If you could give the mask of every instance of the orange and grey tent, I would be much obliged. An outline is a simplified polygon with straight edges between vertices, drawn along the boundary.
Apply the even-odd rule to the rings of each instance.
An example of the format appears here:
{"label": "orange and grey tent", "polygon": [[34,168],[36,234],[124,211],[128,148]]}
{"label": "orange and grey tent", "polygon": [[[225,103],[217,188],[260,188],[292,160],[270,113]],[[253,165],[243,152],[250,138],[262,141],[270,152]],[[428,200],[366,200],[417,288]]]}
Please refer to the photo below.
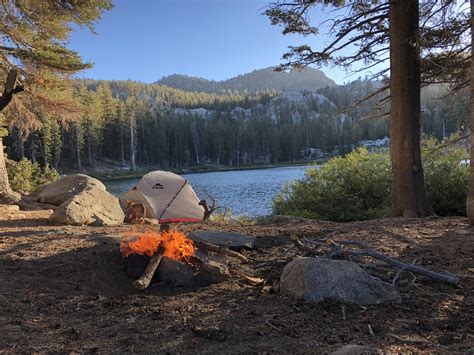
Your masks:
{"label": "orange and grey tent", "polygon": [[185,178],[173,173],[162,171],[153,171],[143,176],[134,187],[120,197],[120,202],[123,208],[127,205],[127,201],[131,201],[135,203],[142,203],[146,209],[146,217],[159,220],[160,223],[195,222],[202,221],[204,214],[204,208],[199,205],[199,200],[189,182]]}

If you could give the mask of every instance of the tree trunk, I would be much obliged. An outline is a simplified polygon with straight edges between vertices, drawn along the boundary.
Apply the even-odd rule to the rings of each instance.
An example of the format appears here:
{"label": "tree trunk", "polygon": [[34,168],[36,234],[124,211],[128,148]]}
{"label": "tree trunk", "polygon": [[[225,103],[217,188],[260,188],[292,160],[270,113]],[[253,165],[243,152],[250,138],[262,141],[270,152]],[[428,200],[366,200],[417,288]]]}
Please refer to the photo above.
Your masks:
{"label": "tree trunk", "polygon": [[[21,200],[21,196],[17,193],[12,190],[10,186],[6,167],[6,163],[3,145],[3,138],[0,134],[0,203],[14,204],[18,204]],[[0,112],[9,104],[13,97],[13,95],[24,90],[22,86],[16,86],[17,71],[13,69],[8,72],[3,93],[0,97]]]}
{"label": "tree trunk", "polygon": [[75,140],[76,149],[77,166],[78,170],[82,170],[81,156],[80,139],[80,134],[78,124],[76,124],[75,131],[76,135]]}
{"label": "tree trunk", "polygon": [[136,162],[135,157],[136,159],[135,152],[135,138],[134,121],[134,117],[133,119],[131,115],[130,117],[130,158],[132,170],[135,171],[136,169]]}
{"label": "tree trunk", "polygon": [[121,160],[121,164],[124,165],[125,163],[125,157],[124,140],[124,132],[123,125],[121,125],[120,132],[120,148]]}
{"label": "tree trunk", "polygon": [[389,9],[390,64],[391,68],[390,84],[391,96],[390,123],[390,152],[392,164],[393,179],[392,188],[392,215],[398,217],[420,217],[429,215],[431,212],[427,202],[424,184],[424,177],[421,159],[420,136],[420,63],[419,32],[419,0],[395,0],[390,2]]}
{"label": "tree trunk", "polygon": [[25,141],[21,136],[19,139],[19,143],[20,157],[21,159],[25,158]]}
{"label": "tree trunk", "polygon": [[[471,56],[471,66],[470,89],[470,132],[471,138],[470,157],[470,166],[469,185],[466,202],[466,207],[468,219],[470,224],[474,226],[474,57]],[[474,0],[470,0],[471,12],[471,38],[473,38],[474,32]]]}
{"label": "tree trunk", "polygon": [[88,123],[87,136],[87,143],[88,157],[89,165],[92,166],[94,165],[92,154],[92,137],[91,128],[92,122],[89,121]]}
{"label": "tree trunk", "polygon": [[0,203],[13,204],[19,204],[21,197],[20,195],[12,190],[10,186],[6,166],[6,162],[3,145],[3,139],[0,135]]}

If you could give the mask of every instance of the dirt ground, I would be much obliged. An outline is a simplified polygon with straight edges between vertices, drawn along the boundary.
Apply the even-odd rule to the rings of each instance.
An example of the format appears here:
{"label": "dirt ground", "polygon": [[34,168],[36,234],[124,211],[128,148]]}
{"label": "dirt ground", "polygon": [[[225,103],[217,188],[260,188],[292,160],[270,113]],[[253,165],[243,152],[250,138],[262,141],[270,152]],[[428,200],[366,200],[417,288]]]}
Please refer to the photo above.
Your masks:
{"label": "dirt ground", "polygon": [[[0,353],[33,352],[70,352],[251,353],[321,353],[332,351],[345,344],[365,344],[386,352],[410,351],[463,353],[474,347],[474,230],[469,229],[465,218],[435,218],[415,220],[389,219],[345,224],[298,220],[251,226],[204,224],[177,226],[181,231],[202,230],[221,230],[241,232],[257,237],[257,250],[242,252],[253,261],[248,266],[231,259],[231,280],[200,289],[179,288],[157,284],[144,292],[137,292],[126,275],[118,247],[119,236],[130,226],[112,228],[53,226],[47,222],[47,212],[4,212],[0,213]],[[249,286],[244,281],[244,275],[265,277],[276,268],[271,266],[256,270],[252,266],[277,259],[292,245],[289,237],[292,233],[309,238],[319,238],[325,236],[363,241],[388,254],[410,263],[416,259],[434,270],[446,270],[461,276],[459,286],[449,286],[420,277],[404,274],[397,287],[404,301],[399,305],[362,307],[331,302],[315,305],[303,304],[274,293],[262,294],[262,288]],[[343,320],[342,307],[347,315]]]}

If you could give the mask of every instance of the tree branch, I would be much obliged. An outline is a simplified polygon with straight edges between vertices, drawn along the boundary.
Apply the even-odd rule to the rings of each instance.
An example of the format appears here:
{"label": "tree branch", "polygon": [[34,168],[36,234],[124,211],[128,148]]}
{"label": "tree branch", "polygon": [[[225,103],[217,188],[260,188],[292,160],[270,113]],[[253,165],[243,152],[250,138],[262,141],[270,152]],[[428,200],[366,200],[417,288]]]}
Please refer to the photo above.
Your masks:
{"label": "tree branch", "polygon": [[17,77],[17,70],[15,69],[11,69],[8,73],[3,94],[0,98],[0,112],[10,103],[13,97],[13,95],[18,93],[24,91],[24,90],[23,86],[14,86],[16,85]]}

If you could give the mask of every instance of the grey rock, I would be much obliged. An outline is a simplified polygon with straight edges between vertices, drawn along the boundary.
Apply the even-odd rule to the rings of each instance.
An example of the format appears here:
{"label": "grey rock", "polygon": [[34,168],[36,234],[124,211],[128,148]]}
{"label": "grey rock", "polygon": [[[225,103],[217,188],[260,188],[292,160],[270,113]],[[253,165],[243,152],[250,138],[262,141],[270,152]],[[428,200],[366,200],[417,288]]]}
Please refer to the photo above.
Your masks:
{"label": "grey rock", "polygon": [[378,352],[374,349],[368,346],[362,345],[360,345],[348,344],[329,354],[332,355],[352,355],[373,354],[378,354]]}
{"label": "grey rock", "polygon": [[385,303],[397,303],[401,300],[399,295],[391,285],[371,276],[355,263],[341,260],[334,260],[323,258],[297,258],[285,266],[282,273],[280,281],[280,292],[285,295],[311,303],[317,303],[327,300],[331,300],[360,305],[375,305]]}
{"label": "grey rock", "polygon": [[40,185],[29,197],[33,197],[36,202],[58,206],[59,206],[73,197],[87,189],[106,191],[105,185],[101,181],[84,174],[75,174],[62,177],[54,182],[47,185]]}
{"label": "grey rock", "polygon": [[0,204],[0,212],[16,212],[20,210],[19,206],[18,205],[14,205]]}
{"label": "grey rock", "polygon": [[163,257],[161,261],[157,270],[157,274],[160,281],[163,282],[172,284],[176,286],[192,286],[194,282],[193,281],[193,272],[191,268],[187,265],[178,261],[165,257]]}
{"label": "grey rock", "polygon": [[197,231],[191,233],[188,237],[193,240],[197,242],[205,242],[221,246],[224,246],[228,244],[229,248],[235,250],[240,250],[245,248],[249,248],[251,249],[255,247],[256,238],[252,236],[235,233],[231,232],[209,231]]}
{"label": "grey rock", "polygon": [[48,219],[53,223],[58,224],[81,225],[108,226],[118,225],[124,222],[124,214],[117,198],[108,192],[102,182],[86,175],[79,174],[64,177],[46,186],[42,186],[30,196],[37,202],[57,206],[59,206]]}

